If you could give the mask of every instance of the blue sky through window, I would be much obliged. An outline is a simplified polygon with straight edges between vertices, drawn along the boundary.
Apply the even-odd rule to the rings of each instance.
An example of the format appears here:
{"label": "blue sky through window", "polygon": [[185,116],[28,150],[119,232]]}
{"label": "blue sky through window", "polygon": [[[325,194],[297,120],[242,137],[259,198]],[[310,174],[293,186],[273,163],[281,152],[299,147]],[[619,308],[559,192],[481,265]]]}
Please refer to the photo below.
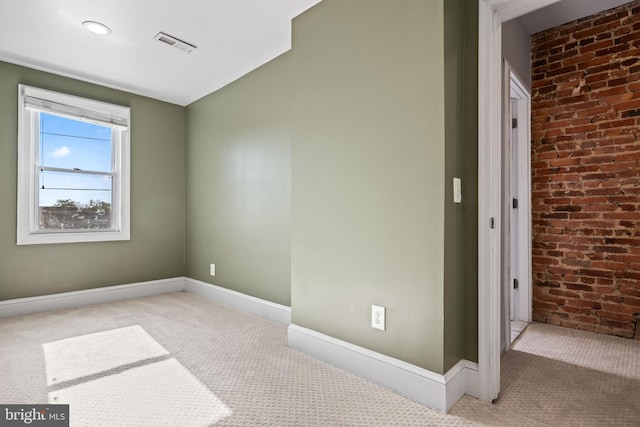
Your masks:
{"label": "blue sky through window", "polygon": [[[89,123],[45,113],[40,113],[40,131],[39,162],[41,166],[69,169],[78,171],[111,172],[113,151],[111,131],[110,127]],[[40,171],[40,206],[53,206],[58,199],[70,199],[82,204],[86,204],[91,200],[112,202],[112,178],[108,176],[90,174],[58,172],[54,171]]]}

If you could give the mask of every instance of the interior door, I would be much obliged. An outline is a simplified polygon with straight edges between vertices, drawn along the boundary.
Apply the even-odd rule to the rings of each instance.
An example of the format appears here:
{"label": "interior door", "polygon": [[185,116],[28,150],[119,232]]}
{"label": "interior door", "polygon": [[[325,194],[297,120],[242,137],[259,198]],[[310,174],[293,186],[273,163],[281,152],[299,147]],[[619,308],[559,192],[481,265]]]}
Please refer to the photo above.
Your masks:
{"label": "interior door", "polygon": [[519,164],[518,160],[520,147],[523,142],[518,140],[518,127],[526,124],[518,123],[518,118],[517,109],[518,105],[517,98],[510,98],[510,117],[511,129],[509,143],[511,150],[511,176],[510,197],[511,201],[510,224],[510,266],[511,264],[509,285],[510,293],[510,321],[520,320],[520,306],[519,302],[520,294],[520,284],[522,280],[519,262],[519,255],[522,236],[521,236],[519,220],[519,204],[521,198],[519,194],[518,170]]}
{"label": "interior door", "polygon": [[511,342],[531,321],[531,303],[532,288],[531,265],[531,192],[530,137],[530,96],[527,90],[518,77],[510,69],[509,74],[509,104],[507,108],[510,130],[508,134],[509,168],[510,175],[508,179],[510,208],[509,217],[509,253],[508,258],[509,266],[509,313]]}

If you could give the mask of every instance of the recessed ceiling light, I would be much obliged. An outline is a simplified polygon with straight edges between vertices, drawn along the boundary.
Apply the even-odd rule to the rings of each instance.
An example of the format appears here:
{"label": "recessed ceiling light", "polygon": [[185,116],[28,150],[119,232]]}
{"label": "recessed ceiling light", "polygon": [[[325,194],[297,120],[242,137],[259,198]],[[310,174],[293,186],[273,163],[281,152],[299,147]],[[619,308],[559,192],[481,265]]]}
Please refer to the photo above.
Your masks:
{"label": "recessed ceiling light", "polygon": [[103,24],[93,21],[86,21],[81,24],[87,29],[87,30],[97,35],[107,35],[111,33],[111,29]]}

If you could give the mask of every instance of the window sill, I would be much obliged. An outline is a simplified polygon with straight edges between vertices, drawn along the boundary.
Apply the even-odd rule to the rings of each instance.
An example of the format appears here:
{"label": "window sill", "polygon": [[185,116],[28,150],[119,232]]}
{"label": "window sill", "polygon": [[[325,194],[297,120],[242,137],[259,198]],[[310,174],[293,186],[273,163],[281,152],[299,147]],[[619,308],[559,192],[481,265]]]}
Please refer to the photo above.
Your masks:
{"label": "window sill", "polygon": [[17,245],[50,244],[73,243],[101,242],[114,241],[125,241],[130,240],[130,233],[122,231],[106,231],[102,232],[76,232],[54,233],[29,233],[25,235],[17,235]]}

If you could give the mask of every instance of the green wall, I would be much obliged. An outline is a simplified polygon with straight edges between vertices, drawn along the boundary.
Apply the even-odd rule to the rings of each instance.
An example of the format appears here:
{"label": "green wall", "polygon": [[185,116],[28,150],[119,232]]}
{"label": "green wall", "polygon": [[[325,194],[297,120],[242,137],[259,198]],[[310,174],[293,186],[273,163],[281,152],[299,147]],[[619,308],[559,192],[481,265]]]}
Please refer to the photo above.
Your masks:
{"label": "green wall", "polygon": [[[185,139],[185,111],[182,107],[6,63],[0,61],[0,200],[4,201],[0,213],[0,300],[42,295],[179,276],[184,275]],[[122,242],[82,243],[16,246],[17,114],[17,85],[20,83],[131,107],[131,240]]]}
{"label": "green wall", "polygon": [[[444,275],[445,155],[444,10],[443,1],[325,0],[294,20],[294,88],[296,99],[293,121],[292,313],[293,323],[400,359],[435,372],[444,373]],[[371,304],[386,306],[387,312],[387,329],[384,333],[370,328]]]}
{"label": "green wall", "polygon": [[[477,360],[477,2],[472,0],[325,0],[294,20],[293,49],[233,83],[185,108],[0,62],[0,179],[0,199],[12,201],[0,214],[0,300],[183,275],[291,307],[294,323],[443,374],[460,359]],[[17,247],[15,243],[16,103],[18,82],[132,106],[132,241],[124,242]],[[375,331],[370,326],[371,303],[387,307],[387,332]],[[463,205],[452,203],[452,177],[463,178]],[[216,263],[216,277],[209,276],[209,263]]]}
{"label": "green wall", "polygon": [[[187,111],[188,146],[187,151],[187,211],[186,266],[187,276],[281,304],[290,306],[291,135],[291,119],[292,95],[290,81],[290,55],[285,54],[220,90],[188,106]],[[209,276],[209,263],[216,263],[216,277]]]}
{"label": "green wall", "polygon": [[[478,2],[473,0],[445,0],[445,30],[444,56],[445,60],[445,139],[446,143],[445,240],[445,369],[449,369],[461,358],[477,362],[477,206],[478,201],[477,162],[477,36]],[[451,204],[453,176],[462,178],[463,204]]]}
{"label": "green wall", "polygon": [[[187,179],[186,276],[290,306],[294,323],[441,373],[464,357],[477,360],[476,262],[465,258],[477,256],[474,240],[477,206],[473,122],[465,118],[475,97],[465,93],[470,88],[467,61],[475,61],[468,45],[474,31],[466,32],[472,0],[443,1],[325,0],[294,20],[292,51],[187,107]],[[370,328],[371,303],[387,307],[387,332]],[[452,203],[452,177],[463,178],[464,204]],[[209,276],[209,263],[216,263],[216,277]]]}
{"label": "green wall", "polygon": [[462,158],[463,148],[463,130],[459,123],[462,116],[463,96],[462,84],[463,78],[463,29],[462,0],[446,0],[444,4],[444,65],[445,69],[444,86],[446,95],[445,100],[445,189],[444,195],[445,217],[444,222],[445,230],[444,253],[444,305],[445,309],[444,336],[445,372],[461,359],[464,351],[464,267],[462,252],[464,246],[463,233],[463,205],[453,203],[453,177],[461,178],[466,191],[467,183],[463,176]]}
{"label": "green wall", "polygon": [[461,115],[458,123],[462,130],[462,147],[463,187],[463,231],[464,297],[464,359],[477,362],[478,344],[478,190],[478,25],[479,3],[475,0],[463,0],[462,25],[462,34],[463,38],[462,49],[462,102]]}

